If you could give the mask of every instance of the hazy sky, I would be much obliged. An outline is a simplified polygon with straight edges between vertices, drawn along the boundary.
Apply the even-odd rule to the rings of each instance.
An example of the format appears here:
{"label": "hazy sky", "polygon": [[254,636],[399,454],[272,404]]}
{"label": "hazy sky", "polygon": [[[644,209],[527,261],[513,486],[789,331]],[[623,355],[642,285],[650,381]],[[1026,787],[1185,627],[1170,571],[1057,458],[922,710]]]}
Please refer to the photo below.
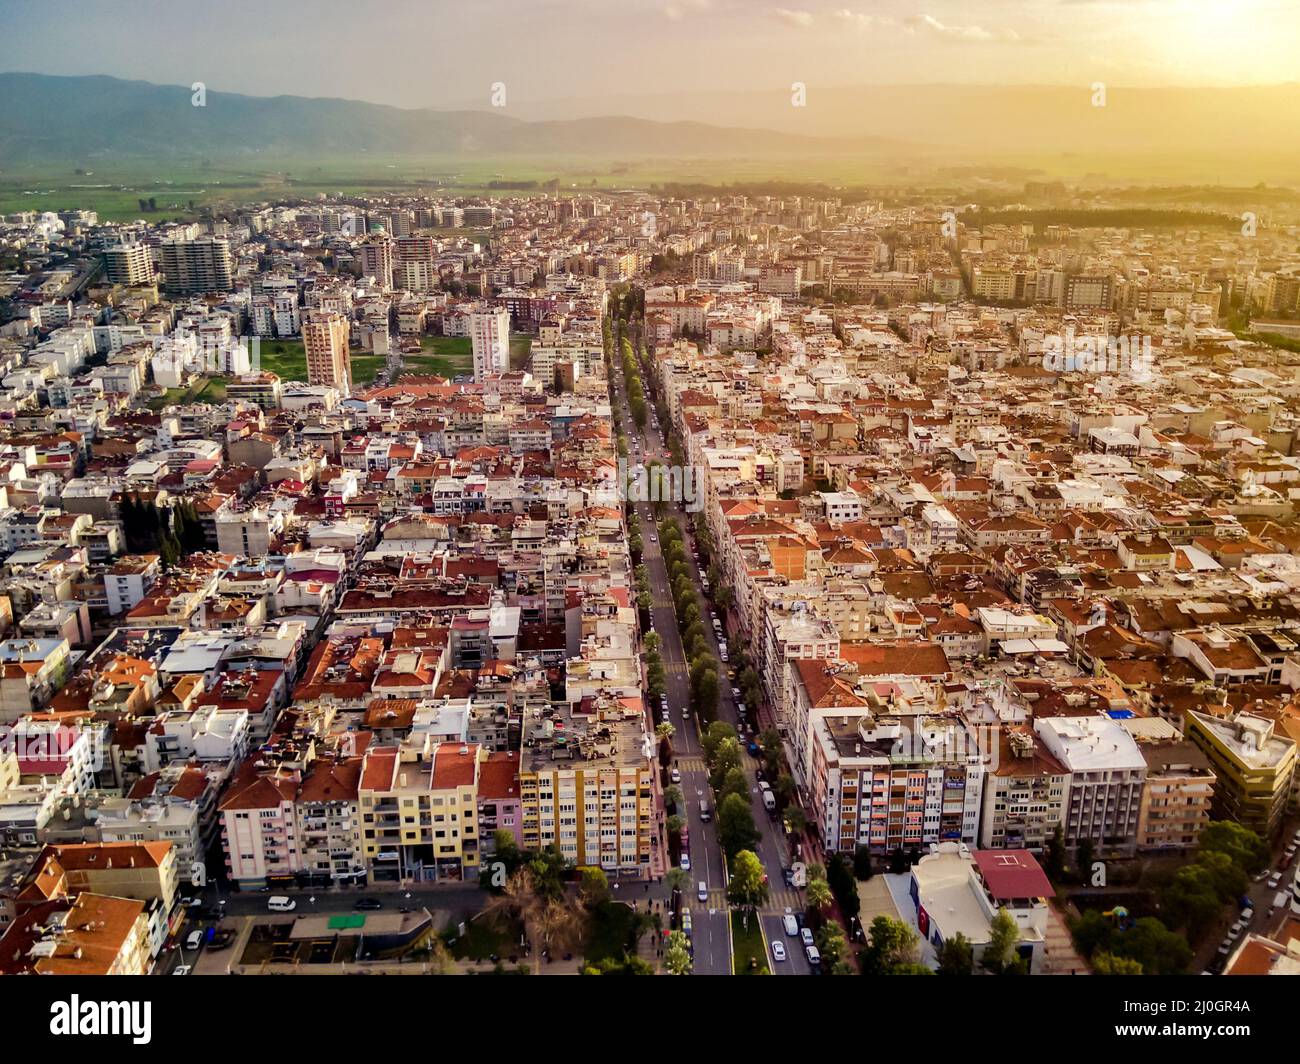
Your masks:
{"label": "hazy sky", "polygon": [[119,3],[0,0],[0,69],[60,74],[96,73],[260,95],[336,96],[411,107],[452,107],[487,99],[491,83],[504,81],[513,95],[544,99],[707,89],[762,89],[801,80],[811,85],[936,82],[1231,85],[1300,81],[1300,0],[783,0],[775,5],[753,0],[285,0],[123,0]]}

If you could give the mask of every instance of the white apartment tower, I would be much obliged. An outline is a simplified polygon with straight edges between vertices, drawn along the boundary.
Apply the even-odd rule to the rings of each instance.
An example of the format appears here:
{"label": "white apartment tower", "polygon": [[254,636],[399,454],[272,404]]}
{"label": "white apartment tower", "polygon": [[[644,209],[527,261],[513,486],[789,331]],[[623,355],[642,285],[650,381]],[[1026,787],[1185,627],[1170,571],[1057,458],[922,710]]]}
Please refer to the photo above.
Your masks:
{"label": "white apartment tower", "polygon": [[475,380],[480,381],[490,375],[505,373],[509,368],[509,334],[510,314],[505,308],[481,305],[472,310],[470,317],[470,326]]}

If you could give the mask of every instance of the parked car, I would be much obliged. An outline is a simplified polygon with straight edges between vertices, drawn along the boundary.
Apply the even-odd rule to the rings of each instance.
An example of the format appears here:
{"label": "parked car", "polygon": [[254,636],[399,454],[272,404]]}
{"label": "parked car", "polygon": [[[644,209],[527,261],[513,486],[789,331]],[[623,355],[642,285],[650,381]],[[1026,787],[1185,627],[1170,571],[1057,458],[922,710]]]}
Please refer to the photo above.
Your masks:
{"label": "parked car", "polygon": [[805,950],[806,956],[809,963],[814,969],[819,968],[821,959],[819,951],[815,945],[806,945]]}
{"label": "parked car", "polygon": [[185,941],[185,948],[192,951],[200,949],[204,943],[205,937],[205,933],[203,929],[197,929],[190,932]]}
{"label": "parked car", "polygon": [[782,919],[784,930],[787,936],[798,937],[799,933],[799,928],[794,915],[790,909],[787,909]]}
{"label": "parked car", "polygon": [[670,779],[672,783],[677,784],[681,782],[681,774],[679,768],[673,767],[670,772]]}
{"label": "parked car", "polygon": [[691,866],[690,858],[688,853],[683,852],[680,857],[680,866],[683,870],[688,871],[690,870]]}
{"label": "parked car", "polygon": [[175,976],[183,976],[190,975],[192,971],[192,966],[186,965],[180,965],[173,969],[171,974]]}
{"label": "parked car", "polygon": [[804,946],[810,948],[814,946],[814,938],[811,929],[805,926],[800,928],[800,937]]}
{"label": "parked car", "polygon": [[784,944],[778,940],[774,940],[771,944],[771,950],[774,961],[779,962],[785,961],[786,955]]}
{"label": "parked car", "polygon": [[357,899],[354,903],[353,907],[354,911],[377,911],[383,909],[383,904],[379,899],[371,897],[363,897]]}
{"label": "parked car", "polygon": [[228,947],[234,941],[235,933],[232,929],[218,930],[208,942],[208,950],[220,950]]}

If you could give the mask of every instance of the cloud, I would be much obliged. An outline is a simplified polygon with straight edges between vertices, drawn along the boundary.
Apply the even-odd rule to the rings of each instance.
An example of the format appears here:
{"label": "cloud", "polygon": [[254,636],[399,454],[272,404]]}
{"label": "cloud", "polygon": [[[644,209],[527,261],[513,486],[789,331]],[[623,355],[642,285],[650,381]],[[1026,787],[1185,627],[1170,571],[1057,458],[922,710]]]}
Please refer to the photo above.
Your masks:
{"label": "cloud", "polygon": [[906,18],[905,24],[909,30],[914,32],[919,30],[950,39],[977,42],[1016,42],[1023,39],[1014,29],[990,30],[978,25],[960,25],[946,24],[931,15],[925,14]]}
{"label": "cloud", "polygon": [[710,0],[675,0],[664,5],[662,9],[664,15],[671,21],[682,21],[690,15],[706,10],[710,5]]}
{"label": "cloud", "polygon": [[782,8],[775,8],[772,13],[776,17],[796,28],[810,28],[815,20],[811,12],[804,10],[794,10]]}
{"label": "cloud", "polygon": [[853,28],[864,30],[874,28],[881,28],[898,27],[900,24],[898,20],[889,16],[880,16],[862,12],[856,12],[845,8],[835,12],[835,17]]}

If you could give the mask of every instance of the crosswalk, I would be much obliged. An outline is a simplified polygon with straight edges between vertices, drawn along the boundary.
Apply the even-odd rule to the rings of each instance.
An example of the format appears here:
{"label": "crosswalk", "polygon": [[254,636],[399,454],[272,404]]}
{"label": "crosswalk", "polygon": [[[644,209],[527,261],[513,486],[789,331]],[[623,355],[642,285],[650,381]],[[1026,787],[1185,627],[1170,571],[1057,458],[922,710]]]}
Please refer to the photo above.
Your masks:
{"label": "crosswalk", "polygon": [[803,911],[805,907],[805,901],[797,890],[783,887],[778,889],[774,888],[769,891],[768,908],[763,912],[771,912],[777,915],[781,915],[787,907],[795,911]]}

